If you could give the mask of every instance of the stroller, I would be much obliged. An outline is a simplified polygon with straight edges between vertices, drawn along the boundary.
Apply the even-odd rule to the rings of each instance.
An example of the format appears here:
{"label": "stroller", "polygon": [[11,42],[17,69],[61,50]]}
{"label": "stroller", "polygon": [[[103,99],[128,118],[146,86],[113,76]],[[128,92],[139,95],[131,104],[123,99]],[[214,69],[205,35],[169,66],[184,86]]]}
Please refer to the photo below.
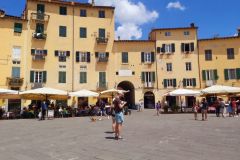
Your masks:
{"label": "stroller", "polygon": [[91,121],[96,122],[97,120],[97,118],[95,117],[99,116],[100,112],[100,110],[98,109],[94,109],[94,106],[91,106],[91,110],[90,111],[91,113],[89,117]]}

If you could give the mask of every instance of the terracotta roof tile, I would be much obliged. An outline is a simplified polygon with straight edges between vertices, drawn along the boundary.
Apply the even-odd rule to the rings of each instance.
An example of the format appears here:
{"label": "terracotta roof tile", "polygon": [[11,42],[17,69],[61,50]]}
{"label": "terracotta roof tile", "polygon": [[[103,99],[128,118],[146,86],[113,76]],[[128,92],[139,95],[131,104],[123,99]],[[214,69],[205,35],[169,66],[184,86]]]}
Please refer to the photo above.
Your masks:
{"label": "terracotta roof tile", "polygon": [[114,40],[114,42],[157,42],[154,40]]}
{"label": "terracotta roof tile", "polygon": [[20,17],[10,15],[6,15],[6,13],[4,17],[0,17],[2,19],[6,19],[6,18],[10,19],[14,19],[18,20],[29,21],[25,19],[23,19]]}
{"label": "terracotta roof tile", "polygon": [[239,36],[234,36],[230,37],[224,37],[212,38],[200,39],[197,41],[201,41],[214,40],[218,40],[227,39],[231,39],[240,38]]}
{"label": "terracotta roof tile", "polygon": [[171,30],[184,29],[198,29],[200,27],[179,27],[175,28],[163,28],[153,29],[156,30]]}

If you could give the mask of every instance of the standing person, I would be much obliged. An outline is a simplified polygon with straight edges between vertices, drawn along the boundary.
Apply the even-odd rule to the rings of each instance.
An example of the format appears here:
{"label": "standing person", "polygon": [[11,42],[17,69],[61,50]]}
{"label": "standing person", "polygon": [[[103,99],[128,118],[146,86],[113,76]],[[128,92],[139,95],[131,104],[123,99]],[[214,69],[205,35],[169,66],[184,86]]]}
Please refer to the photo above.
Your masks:
{"label": "standing person", "polygon": [[45,120],[45,118],[47,106],[45,101],[43,101],[42,110],[42,115],[41,120]]}
{"label": "standing person", "polygon": [[119,90],[118,95],[115,99],[114,101],[115,113],[116,124],[115,135],[115,139],[121,140],[125,140],[125,139],[121,137],[121,131],[122,123],[124,120],[123,113],[122,111],[124,106],[127,102],[122,103],[120,99],[123,95],[123,93],[124,92],[120,91]]}
{"label": "standing person", "polygon": [[39,113],[38,116],[39,120],[37,121],[41,121],[42,114],[41,109],[39,109]]}
{"label": "standing person", "polygon": [[158,117],[159,116],[159,112],[160,106],[158,102],[156,106],[157,112]]}
{"label": "standing person", "polygon": [[[207,103],[205,98],[204,97],[202,103],[201,101],[202,107],[202,120],[205,121],[203,120],[207,121],[207,109],[208,103]],[[204,116],[205,114],[205,118],[204,120]]]}
{"label": "standing person", "polygon": [[111,105],[110,110],[110,112],[112,116],[112,128],[114,134],[115,132],[115,109],[114,105]]}
{"label": "standing person", "polygon": [[54,109],[54,103],[52,101],[51,105],[51,109]]}
{"label": "standing person", "polygon": [[108,120],[109,118],[109,117],[106,113],[106,106],[105,102],[103,102],[102,98],[100,101],[101,112],[100,110],[101,118],[99,119],[101,122],[102,118],[103,113],[107,118]]}
{"label": "standing person", "polygon": [[218,98],[215,102],[216,110],[216,116],[219,117],[220,117],[219,113],[220,115],[220,102]]}
{"label": "standing person", "polygon": [[38,116],[38,110],[36,105],[33,105],[34,117],[37,118]]}
{"label": "standing person", "polygon": [[229,117],[233,116],[232,115],[232,99],[230,97],[228,102],[229,106],[228,104],[228,109]]}
{"label": "standing person", "polygon": [[197,116],[198,110],[199,109],[196,102],[195,104],[192,108],[194,113],[194,116],[195,120],[198,120],[198,114]]}
{"label": "standing person", "polygon": [[140,99],[139,102],[139,112],[142,111],[142,103]]}
{"label": "standing person", "polygon": [[222,97],[220,100],[220,113],[222,113],[222,117],[226,117],[226,112],[225,101],[223,101]]}
{"label": "standing person", "polygon": [[233,117],[236,116],[234,117],[238,117],[236,113],[237,111],[236,103],[240,102],[239,101],[239,99],[237,102],[235,98],[233,98],[232,105],[232,113]]}

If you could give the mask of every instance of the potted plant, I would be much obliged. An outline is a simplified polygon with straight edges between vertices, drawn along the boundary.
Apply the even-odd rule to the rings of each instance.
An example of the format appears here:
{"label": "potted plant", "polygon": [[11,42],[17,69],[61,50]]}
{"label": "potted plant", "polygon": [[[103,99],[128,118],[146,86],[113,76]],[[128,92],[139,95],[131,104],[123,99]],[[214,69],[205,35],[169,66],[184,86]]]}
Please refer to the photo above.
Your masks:
{"label": "potted plant", "polygon": [[108,60],[107,56],[106,58],[105,56],[105,62],[109,61]]}
{"label": "potted plant", "polygon": [[179,106],[175,105],[173,105],[172,104],[171,109],[174,114],[178,113]]}
{"label": "potted plant", "polygon": [[168,106],[166,104],[163,108],[165,113],[169,112],[168,111]]}
{"label": "potted plant", "polygon": [[76,108],[73,108],[72,111],[72,117],[75,117],[76,112]]}

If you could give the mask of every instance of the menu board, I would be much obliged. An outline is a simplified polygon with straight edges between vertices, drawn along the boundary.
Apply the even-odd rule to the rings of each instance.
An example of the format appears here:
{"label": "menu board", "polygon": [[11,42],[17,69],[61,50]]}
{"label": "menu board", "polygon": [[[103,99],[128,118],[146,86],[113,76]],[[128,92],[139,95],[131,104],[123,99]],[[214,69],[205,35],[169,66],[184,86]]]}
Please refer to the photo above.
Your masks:
{"label": "menu board", "polygon": [[48,110],[48,118],[54,118],[54,110]]}

